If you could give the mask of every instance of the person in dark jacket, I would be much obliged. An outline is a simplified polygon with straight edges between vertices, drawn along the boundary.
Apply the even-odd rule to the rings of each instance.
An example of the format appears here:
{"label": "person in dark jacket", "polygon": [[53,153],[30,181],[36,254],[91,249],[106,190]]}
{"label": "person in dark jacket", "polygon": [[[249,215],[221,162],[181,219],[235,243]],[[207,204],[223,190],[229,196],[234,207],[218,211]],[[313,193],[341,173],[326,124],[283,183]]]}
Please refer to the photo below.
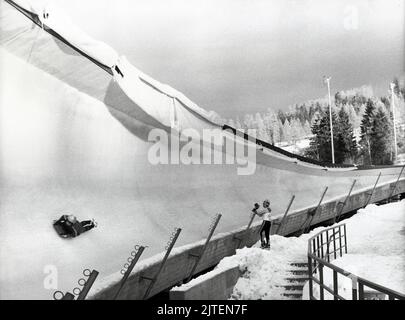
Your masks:
{"label": "person in dark jacket", "polygon": [[54,222],[54,226],[59,235],[63,237],[75,237],[83,233],[92,229],[97,226],[96,222],[93,220],[78,221],[78,219],[73,215],[62,215],[58,220]]}

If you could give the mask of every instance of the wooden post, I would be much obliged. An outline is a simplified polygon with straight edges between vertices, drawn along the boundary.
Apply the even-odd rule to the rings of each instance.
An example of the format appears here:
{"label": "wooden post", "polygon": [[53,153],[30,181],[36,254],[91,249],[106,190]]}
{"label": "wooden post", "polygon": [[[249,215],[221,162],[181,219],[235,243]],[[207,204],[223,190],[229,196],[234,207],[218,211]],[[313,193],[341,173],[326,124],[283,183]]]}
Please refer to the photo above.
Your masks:
{"label": "wooden post", "polygon": [[[321,259],[324,259],[324,244],[323,237],[323,233],[321,233],[320,236],[320,243],[321,255]],[[326,241],[328,241],[328,238],[326,238]]]}
{"label": "wooden post", "polygon": [[380,178],[381,174],[381,172],[380,172],[374,185],[371,193],[367,194],[369,195],[365,204],[364,203],[364,207],[365,207],[369,204],[371,200],[375,190]]}
{"label": "wooden post", "polygon": [[282,227],[285,221],[287,215],[295,198],[295,195],[293,195],[284,214],[282,219],[276,231],[276,234],[278,234]]}
{"label": "wooden post", "polygon": [[338,278],[337,271],[333,270],[333,284],[334,300],[338,300]]}
{"label": "wooden post", "polygon": [[187,279],[186,282],[189,282],[191,279],[203,255],[204,254],[210,240],[222,216],[223,215],[219,214],[215,217],[213,224],[210,226],[209,233],[209,234],[203,247],[199,255],[192,255],[192,256],[197,258]]}
{"label": "wooden post", "polygon": [[328,187],[327,186],[324,190],[324,191],[317,206],[315,210],[311,216],[311,217],[308,224],[307,225],[300,234],[305,233],[303,232],[308,232],[311,226],[312,222],[318,211],[321,205],[325,195],[328,189]]}
{"label": "wooden post", "polygon": [[333,231],[333,239],[334,255],[334,259],[338,258],[337,257],[336,241],[336,233],[334,228]]}
{"label": "wooden post", "polygon": [[320,289],[320,300],[324,300],[324,288],[323,269],[323,265],[321,262],[319,265],[319,273]]}
{"label": "wooden post", "polygon": [[339,230],[338,228],[339,232],[338,230],[339,234],[339,248],[340,256],[341,258],[343,254],[342,249],[342,240],[341,229],[341,225],[339,225]]}
{"label": "wooden post", "polygon": [[313,300],[313,284],[312,277],[313,279],[312,266],[312,260],[310,256],[308,254],[308,265],[309,283],[309,296],[310,300]]}
{"label": "wooden post", "polygon": [[344,202],[340,202],[338,203],[342,205],[341,206],[338,214],[335,214],[333,223],[335,224],[339,219],[341,215],[343,212],[344,207],[345,207],[348,200],[349,199],[353,189],[355,185],[357,180],[354,180],[352,184],[348,194],[345,199]]}
{"label": "wooden post", "polygon": [[364,300],[364,287],[363,283],[359,282],[358,285],[359,289],[358,287],[359,291],[359,295],[358,299],[360,300]]}
{"label": "wooden post", "polygon": [[348,251],[347,244],[347,233],[346,224],[343,225],[344,229],[344,236],[345,250],[346,255]]}
{"label": "wooden post", "polygon": [[401,170],[399,175],[398,176],[397,180],[396,180],[395,184],[391,190],[390,195],[388,199],[388,201],[392,198],[393,194],[394,194],[397,187],[397,185],[404,170],[405,166],[405,165],[404,165]]}
{"label": "wooden post", "polygon": [[316,237],[317,247],[317,251],[316,256],[319,258],[321,258],[320,249],[321,248],[320,245],[320,237]]}
{"label": "wooden post", "polygon": [[151,281],[143,297],[143,300],[147,299],[160,274],[170,254],[170,253],[174,246],[177,240],[182,229],[177,227],[172,235],[172,236],[167,245],[167,250],[158,270],[155,275],[151,278],[152,277],[141,276],[141,279],[145,279]]}
{"label": "wooden post", "polygon": [[352,300],[357,300],[357,278],[353,275],[351,275],[352,283]]}
{"label": "wooden post", "polygon": [[[312,250],[313,254],[315,254],[316,248],[315,237],[312,241]],[[316,269],[317,265],[317,262],[314,258],[314,264],[315,274],[317,269],[317,267]]]}
{"label": "wooden post", "polygon": [[[144,246],[135,246],[135,250],[131,252],[131,257],[127,259],[130,263],[124,273],[123,278],[122,278],[118,289],[114,296],[113,300],[116,300],[118,297],[128,278],[139,259],[143,252],[145,248]],[[131,259],[131,261],[128,260]],[[124,270],[123,268],[122,271]]]}
{"label": "wooden post", "polygon": [[[99,272],[95,270],[91,271],[89,269],[85,269],[82,274],[89,279],[86,280],[85,278],[80,278],[78,281],[79,286],[81,286],[84,288],[80,289],[79,287],[75,287],[72,292],[74,293],[66,292],[66,294],[62,294],[64,293],[60,291],[55,291],[52,297],[56,300],[73,300],[75,299],[75,295],[78,295],[77,300],[84,300],[86,297],[91,288],[95,281],[99,273]],[[61,298],[59,299],[57,298],[57,294],[61,294]]]}
{"label": "wooden post", "polygon": [[[88,277],[88,278],[78,296],[77,300],[84,300],[96,279],[99,273],[98,271],[94,270],[93,270]],[[79,279],[79,283],[80,285],[80,281]]]}
{"label": "wooden post", "polygon": [[[244,236],[246,236],[247,232],[250,228],[253,222],[256,215],[257,214],[252,214],[252,215],[248,224],[244,232]],[[238,238],[240,237],[233,236],[233,240],[239,241],[238,242],[238,246],[237,244],[236,248],[240,248],[240,247],[243,242],[243,238]]]}

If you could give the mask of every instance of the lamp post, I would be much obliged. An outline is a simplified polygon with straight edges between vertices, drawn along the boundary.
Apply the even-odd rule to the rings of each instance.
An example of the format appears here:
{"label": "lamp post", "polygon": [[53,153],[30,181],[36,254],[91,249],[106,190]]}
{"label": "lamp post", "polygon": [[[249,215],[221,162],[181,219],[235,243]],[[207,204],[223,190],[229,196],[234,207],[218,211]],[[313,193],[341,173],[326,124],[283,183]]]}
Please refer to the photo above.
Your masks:
{"label": "lamp post", "polygon": [[394,148],[395,160],[397,159],[397,155],[398,151],[397,146],[396,125],[396,120],[395,105],[394,101],[395,93],[394,94],[395,84],[393,83],[390,84],[391,90],[391,96],[392,94],[391,101],[393,117],[393,122],[394,140]]}
{"label": "lamp post", "polygon": [[333,130],[332,115],[331,98],[330,83],[331,77],[328,77],[324,76],[324,81],[326,82],[328,89],[329,107],[330,128],[331,130],[331,145],[332,161],[333,165],[335,163],[334,148]]}

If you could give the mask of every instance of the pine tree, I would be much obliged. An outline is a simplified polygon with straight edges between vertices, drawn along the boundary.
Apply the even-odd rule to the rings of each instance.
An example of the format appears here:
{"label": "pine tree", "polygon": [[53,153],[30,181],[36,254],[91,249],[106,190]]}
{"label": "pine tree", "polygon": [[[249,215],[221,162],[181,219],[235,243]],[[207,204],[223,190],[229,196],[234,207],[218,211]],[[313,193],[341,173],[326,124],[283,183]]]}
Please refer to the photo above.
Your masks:
{"label": "pine tree", "polygon": [[235,123],[235,128],[238,129],[242,129],[242,127],[239,117],[237,117]]}
{"label": "pine tree", "polygon": [[264,118],[265,125],[270,138],[270,142],[273,144],[280,142],[280,132],[279,121],[277,115],[271,110],[269,110]]}
{"label": "pine tree", "polygon": [[291,141],[291,127],[290,123],[288,119],[286,119],[282,128],[283,135],[284,141],[288,142]]}
{"label": "pine tree", "polygon": [[255,123],[257,131],[257,138],[266,142],[269,142],[270,138],[266,129],[265,124],[260,114],[261,113],[256,113],[255,118]]}
{"label": "pine tree", "polygon": [[370,135],[370,144],[372,163],[376,165],[383,165],[392,164],[392,130],[393,130],[389,116],[383,108],[379,108],[372,120],[372,127]]}
{"label": "pine tree", "polygon": [[[330,122],[329,112],[325,112],[320,120],[319,125],[319,130],[317,135],[317,139],[319,151],[319,160],[325,162],[332,163],[331,133]],[[337,125],[337,119],[336,115],[332,110],[332,123]],[[334,130],[333,135],[334,142],[338,140],[338,134],[337,130]]]}
{"label": "pine tree", "polygon": [[278,119],[277,122],[277,130],[274,130],[273,132],[273,136],[274,142],[275,144],[279,143],[284,140],[283,133],[283,129],[282,131],[283,126],[281,122],[282,121]]}
{"label": "pine tree", "polygon": [[297,119],[293,119],[291,122],[291,139],[294,144],[303,137],[302,128],[302,126],[299,120]]}
{"label": "pine tree", "polygon": [[355,108],[352,106],[354,105],[345,105],[345,111],[347,112],[349,119],[350,122],[353,128],[358,128],[360,125],[361,121],[361,117],[359,117],[356,113]]}
{"label": "pine tree", "polygon": [[367,102],[366,107],[360,127],[361,134],[360,143],[360,153],[363,159],[363,164],[372,164],[371,149],[370,137],[372,128],[375,109],[375,104],[373,100],[369,99]]}
{"label": "pine tree", "polygon": [[255,121],[253,116],[250,114],[246,114],[244,117],[243,123],[242,126],[244,130],[252,129],[256,129],[255,125]]}
{"label": "pine tree", "polygon": [[229,119],[228,121],[228,125],[233,128],[235,128],[235,123],[233,119]]}
{"label": "pine tree", "polygon": [[353,163],[356,157],[357,153],[357,145],[356,140],[354,136],[353,129],[349,116],[343,108],[339,112],[338,117],[338,121],[336,127],[337,135],[337,139],[335,143],[335,157],[336,163],[344,163],[347,159],[351,163]]}
{"label": "pine tree", "polygon": [[319,161],[320,159],[319,155],[318,138],[318,134],[320,130],[319,126],[320,124],[320,118],[315,118],[311,127],[311,131],[313,135],[310,139],[310,143],[309,147],[305,150],[304,154],[305,156]]}
{"label": "pine tree", "polygon": [[268,137],[268,142],[272,144],[273,142],[273,137],[272,130],[270,122],[270,114],[268,111],[263,117],[264,130],[265,130]]}
{"label": "pine tree", "polygon": [[309,120],[306,120],[303,126],[303,128],[305,136],[309,136],[312,132],[311,131],[311,127],[308,121]]}

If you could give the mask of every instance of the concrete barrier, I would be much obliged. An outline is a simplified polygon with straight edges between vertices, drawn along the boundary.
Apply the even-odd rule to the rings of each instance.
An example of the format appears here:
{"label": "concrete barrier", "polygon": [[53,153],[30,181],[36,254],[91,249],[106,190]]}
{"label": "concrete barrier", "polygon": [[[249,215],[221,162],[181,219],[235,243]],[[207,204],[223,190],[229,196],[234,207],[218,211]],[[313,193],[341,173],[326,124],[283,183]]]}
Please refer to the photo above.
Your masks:
{"label": "concrete barrier", "polygon": [[[244,227],[232,232],[215,235],[207,245],[205,253],[195,271],[197,273],[214,266],[223,258],[235,254],[239,241],[234,238],[239,238],[243,239],[242,246],[250,247],[256,243],[259,239],[259,229],[262,222],[255,222],[247,232]],[[190,254],[198,255],[201,251],[205,241],[202,241],[182,247],[174,249],[150,294],[151,297],[182,282],[189,274],[193,266],[195,260]],[[160,264],[159,255],[154,257],[140,261],[120,293],[120,299],[137,300],[142,298],[149,284],[148,280],[142,279],[142,275],[150,276],[156,274]],[[286,218],[278,234],[283,235],[290,235],[299,231],[305,221],[307,221],[308,213],[312,208],[308,209],[291,212]],[[316,225],[333,219],[336,213],[339,209],[339,202],[345,201],[346,195],[342,197],[322,204],[312,222],[311,225]],[[343,214],[363,207],[367,200],[370,189],[355,193],[349,197],[342,213]],[[373,197],[372,202],[378,202],[388,198],[396,182],[378,186],[375,190]],[[101,290],[92,296],[93,299],[112,299],[115,293],[118,289],[118,283]],[[405,193],[405,180],[401,180],[398,184],[395,194]],[[282,217],[275,221],[281,222]]]}
{"label": "concrete barrier", "polygon": [[240,276],[239,267],[231,267],[227,269],[214,270],[195,279],[179,287],[174,287],[170,292],[170,300],[227,300],[231,295],[234,287]]}

